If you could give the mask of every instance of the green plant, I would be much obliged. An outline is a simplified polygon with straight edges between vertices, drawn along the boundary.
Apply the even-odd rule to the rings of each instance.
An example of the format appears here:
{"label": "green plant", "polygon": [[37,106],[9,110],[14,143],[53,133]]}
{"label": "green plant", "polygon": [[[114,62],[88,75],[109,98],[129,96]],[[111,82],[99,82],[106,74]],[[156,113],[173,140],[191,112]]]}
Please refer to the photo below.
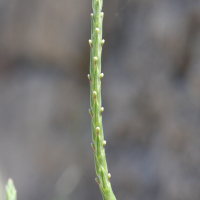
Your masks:
{"label": "green plant", "polygon": [[[108,169],[105,154],[105,149],[106,141],[104,140],[104,136],[102,122],[102,114],[104,110],[102,106],[101,97],[101,80],[104,75],[101,71],[101,61],[102,47],[105,41],[106,40],[102,40],[102,26],[104,13],[101,12],[103,4],[103,0],[92,0],[92,4],[93,12],[91,15],[91,38],[89,42],[91,48],[90,57],[90,73],[88,76],[90,83],[90,103],[91,109],[88,110],[91,116],[92,128],[92,137],[93,141],[91,145],[94,151],[95,168],[98,178],[95,179],[98,184],[104,200],[117,200],[112,190],[110,180],[111,176],[108,172]],[[17,193],[14,185],[12,179],[9,179],[6,188],[6,194],[7,200],[17,200]]]}
{"label": "green plant", "polygon": [[8,179],[8,181],[6,187],[6,200],[17,200],[17,193],[13,182],[12,179]]}
{"label": "green plant", "polygon": [[93,141],[91,145],[94,151],[94,156],[96,173],[98,177],[95,181],[98,183],[104,200],[117,200],[113,193],[110,181],[111,176],[108,172],[107,164],[105,154],[105,148],[106,142],[104,139],[103,129],[102,122],[102,113],[104,109],[101,104],[102,104],[101,99],[101,80],[104,75],[101,71],[101,61],[102,47],[105,41],[102,38],[102,25],[104,13],[101,12],[103,4],[103,0],[92,0],[92,4],[93,12],[91,15],[91,38],[89,42],[91,48],[90,57],[90,73],[88,76],[90,83],[90,103],[91,109],[88,110],[91,116],[92,126],[92,137]]}

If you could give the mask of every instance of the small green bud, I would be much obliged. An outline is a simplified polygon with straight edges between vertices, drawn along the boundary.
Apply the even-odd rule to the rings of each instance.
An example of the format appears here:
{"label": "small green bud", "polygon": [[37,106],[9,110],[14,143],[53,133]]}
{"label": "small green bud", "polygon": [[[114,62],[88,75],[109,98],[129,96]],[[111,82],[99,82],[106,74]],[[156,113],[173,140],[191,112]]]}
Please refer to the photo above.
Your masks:
{"label": "small green bud", "polygon": [[90,82],[92,82],[91,77],[91,75],[89,73],[87,76]]}
{"label": "small green bud", "polygon": [[94,57],[93,60],[94,58],[95,65],[97,68],[97,63],[98,57]]}
{"label": "small green bud", "polygon": [[96,127],[96,132],[98,135],[100,131],[100,127]]}
{"label": "small green bud", "polygon": [[105,147],[106,143],[105,139],[103,142],[103,147]]}
{"label": "small green bud", "polygon": [[89,43],[90,47],[92,47],[92,40],[90,38]]}
{"label": "small green bud", "polygon": [[96,102],[97,98],[97,92],[95,91],[93,93],[94,99]]}
{"label": "small green bud", "polygon": [[100,112],[101,116],[104,110],[104,107],[101,107],[101,108]]}
{"label": "small green bud", "polygon": [[104,77],[104,73],[101,73],[100,75],[100,79],[102,79]]}
{"label": "small green bud", "polygon": [[99,33],[99,28],[97,28],[95,29],[96,33]]}
{"label": "small green bud", "polygon": [[108,179],[110,182],[111,175],[112,174],[108,173]]}

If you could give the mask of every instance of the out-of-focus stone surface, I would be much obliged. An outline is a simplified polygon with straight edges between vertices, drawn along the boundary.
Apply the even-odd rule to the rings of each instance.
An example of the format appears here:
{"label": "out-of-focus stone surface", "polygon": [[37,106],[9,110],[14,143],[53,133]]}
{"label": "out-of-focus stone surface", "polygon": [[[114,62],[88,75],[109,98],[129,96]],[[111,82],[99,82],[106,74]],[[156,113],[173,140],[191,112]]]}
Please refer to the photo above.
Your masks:
{"label": "out-of-focus stone surface", "polygon": [[[103,51],[102,69],[105,75],[102,84],[102,92],[104,111],[103,118],[105,137],[107,141],[106,150],[109,170],[112,175],[111,180],[117,199],[134,200],[200,200],[200,72],[200,3],[196,0],[154,0],[150,1],[144,0],[104,0],[104,37],[106,41]],[[75,200],[101,199],[101,195],[97,185],[94,180],[95,176],[92,150],[90,146],[91,139],[90,118],[88,113],[89,103],[89,84],[86,76],[89,70],[89,46],[91,1],[71,0],[66,1],[62,0],[55,1],[45,0],[1,0],[0,5],[0,135],[0,165],[2,177],[4,184],[9,176],[13,178],[18,191],[18,199],[25,200],[58,200],[62,199]]]}

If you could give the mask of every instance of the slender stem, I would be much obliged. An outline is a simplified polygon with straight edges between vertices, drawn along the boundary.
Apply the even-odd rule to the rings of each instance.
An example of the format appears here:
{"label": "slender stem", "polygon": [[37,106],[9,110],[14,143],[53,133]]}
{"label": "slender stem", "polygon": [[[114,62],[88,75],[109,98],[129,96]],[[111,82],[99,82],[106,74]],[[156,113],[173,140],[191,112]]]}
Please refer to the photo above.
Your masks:
{"label": "slender stem", "polygon": [[6,187],[6,200],[17,200],[17,191],[16,190],[13,182],[12,179],[9,179],[7,184]]}
{"label": "slender stem", "polygon": [[94,151],[94,156],[96,173],[98,178],[96,178],[96,182],[98,183],[104,200],[116,200],[111,187],[110,179],[111,175],[108,172],[107,164],[105,154],[105,148],[106,142],[104,139],[103,129],[102,122],[102,113],[104,109],[101,104],[102,104],[101,99],[101,80],[104,75],[101,71],[101,60],[102,46],[105,42],[102,38],[102,25],[104,13],[101,12],[103,4],[103,0],[92,0],[92,4],[93,12],[91,15],[91,38],[89,42],[91,48],[90,57],[90,73],[88,76],[90,83],[90,104],[91,108],[89,111],[91,116],[92,126],[92,135],[93,143],[91,144]]}

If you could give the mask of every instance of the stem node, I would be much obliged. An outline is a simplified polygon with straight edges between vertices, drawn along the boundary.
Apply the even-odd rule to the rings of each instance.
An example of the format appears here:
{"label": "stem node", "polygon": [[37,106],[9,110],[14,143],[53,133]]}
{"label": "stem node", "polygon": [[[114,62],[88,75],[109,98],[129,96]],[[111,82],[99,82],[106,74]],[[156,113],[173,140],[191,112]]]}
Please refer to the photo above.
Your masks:
{"label": "stem node", "polygon": [[95,147],[94,143],[91,143],[91,146],[95,152]]}
{"label": "stem node", "polygon": [[108,173],[108,181],[110,181],[111,175],[112,174]]}
{"label": "stem node", "polygon": [[95,91],[93,93],[94,99],[96,102],[97,98],[97,92]]}
{"label": "stem node", "polygon": [[101,108],[100,112],[101,116],[104,110],[104,107],[101,107]]}
{"label": "stem node", "polygon": [[95,62],[96,61],[99,59],[96,57],[93,58]]}
{"label": "stem node", "polygon": [[99,33],[99,28],[97,28],[95,29],[96,33]]}
{"label": "stem node", "polygon": [[98,135],[100,131],[100,127],[96,127],[96,134]]}
{"label": "stem node", "polygon": [[91,109],[89,109],[89,113],[91,116],[92,118],[93,116],[93,114]]}
{"label": "stem node", "polygon": [[89,44],[91,48],[93,47],[92,42],[91,38],[90,40],[89,38]]}
{"label": "stem node", "polygon": [[105,148],[106,142],[104,139],[103,144],[103,148]]}
{"label": "stem node", "polygon": [[101,45],[102,47],[105,42],[104,38],[101,42]]}
{"label": "stem node", "polygon": [[101,73],[100,76],[100,80],[104,77],[104,73]]}
{"label": "stem node", "polygon": [[90,82],[91,83],[92,82],[91,77],[91,75],[89,74],[87,75]]}
{"label": "stem node", "polygon": [[95,180],[98,184],[100,187],[100,182],[98,178],[95,178]]}
{"label": "stem node", "polygon": [[94,59],[95,66],[97,66],[98,57],[94,57],[93,59]]}

